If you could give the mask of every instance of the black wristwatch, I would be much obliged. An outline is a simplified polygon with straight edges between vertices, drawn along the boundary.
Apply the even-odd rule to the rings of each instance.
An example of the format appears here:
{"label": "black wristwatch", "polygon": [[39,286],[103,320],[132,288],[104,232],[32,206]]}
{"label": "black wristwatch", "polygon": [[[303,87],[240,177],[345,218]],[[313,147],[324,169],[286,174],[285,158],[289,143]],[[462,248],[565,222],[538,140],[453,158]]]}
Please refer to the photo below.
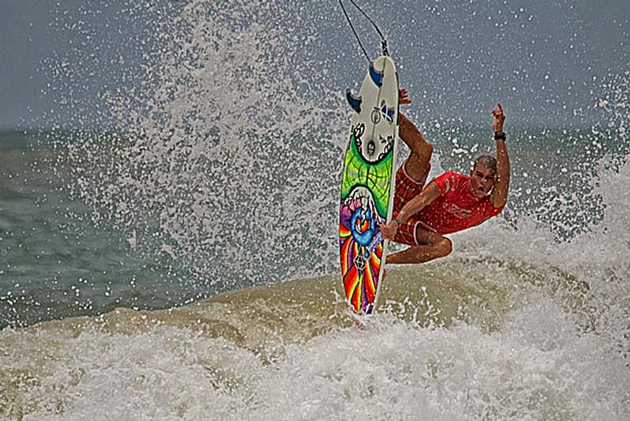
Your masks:
{"label": "black wristwatch", "polygon": [[505,132],[501,131],[496,131],[494,135],[494,139],[497,140],[502,139],[500,140],[506,141],[506,136]]}
{"label": "black wristwatch", "polygon": [[393,219],[395,220],[393,221],[396,221],[398,225],[398,229],[399,228],[402,226],[402,221],[397,217]]}

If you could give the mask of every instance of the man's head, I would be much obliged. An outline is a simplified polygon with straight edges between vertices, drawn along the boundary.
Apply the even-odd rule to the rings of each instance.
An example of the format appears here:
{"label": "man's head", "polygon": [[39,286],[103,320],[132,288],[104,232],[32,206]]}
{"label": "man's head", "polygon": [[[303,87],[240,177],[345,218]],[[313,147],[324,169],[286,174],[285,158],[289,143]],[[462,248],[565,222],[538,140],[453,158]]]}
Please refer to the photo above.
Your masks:
{"label": "man's head", "polygon": [[481,198],[489,194],[494,186],[496,177],[496,168],[497,162],[495,158],[487,154],[476,159],[470,174],[470,185],[472,194],[476,197]]}

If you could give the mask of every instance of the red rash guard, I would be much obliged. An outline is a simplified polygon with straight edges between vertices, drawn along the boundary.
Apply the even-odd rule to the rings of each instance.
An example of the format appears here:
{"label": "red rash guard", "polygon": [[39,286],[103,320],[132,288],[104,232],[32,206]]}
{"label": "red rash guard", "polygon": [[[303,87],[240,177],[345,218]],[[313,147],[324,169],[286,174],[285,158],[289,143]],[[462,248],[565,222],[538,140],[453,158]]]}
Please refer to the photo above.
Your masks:
{"label": "red rash guard", "polygon": [[418,212],[419,219],[432,228],[438,233],[443,235],[463,230],[480,224],[488,219],[497,215],[502,211],[505,205],[495,209],[489,195],[482,198],[474,197],[470,190],[470,181],[469,177],[453,172],[446,172],[433,180],[439,187],[440,195],[428,205]]}

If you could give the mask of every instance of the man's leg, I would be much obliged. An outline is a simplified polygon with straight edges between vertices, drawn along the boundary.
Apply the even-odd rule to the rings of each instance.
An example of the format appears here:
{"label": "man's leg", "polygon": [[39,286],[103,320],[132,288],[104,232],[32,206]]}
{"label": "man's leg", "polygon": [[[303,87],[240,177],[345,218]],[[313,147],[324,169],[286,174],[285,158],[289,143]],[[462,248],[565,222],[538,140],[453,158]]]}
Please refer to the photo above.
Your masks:
{"label": "man's leg", "polygon": [[433,150],[433,146],[426,140],[418,129],[409,119],[402,114],[399,114],[399,136],[407,145],[410,149],[411,153],[405,164],[405,172],[409,177],[418,182],[424,182],[428,170],[431,157]]}
{"label": "man's leg", "polygon": [[444,257],[451,253],[452,249],[452,244],[449,239],[438,234],[427,230],[418,225],[416,229],[416,237],[419,245],[411,246],[407,249],[388,256],[386,260],[387,264],[413,264],[424,263],[440,257]]}

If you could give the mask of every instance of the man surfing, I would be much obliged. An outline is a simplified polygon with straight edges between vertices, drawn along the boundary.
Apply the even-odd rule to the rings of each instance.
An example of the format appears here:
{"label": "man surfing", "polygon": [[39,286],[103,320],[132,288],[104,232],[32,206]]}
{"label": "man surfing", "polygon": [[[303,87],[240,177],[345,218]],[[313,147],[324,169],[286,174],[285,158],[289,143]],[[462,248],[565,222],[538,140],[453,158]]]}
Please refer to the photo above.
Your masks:
{"label": "man surfing", "polygon": [[[396,176],[396,189],[394,200],[393,220],[381,227],[382,235],[387,239],[395,242],[410,245],[407,249],[388,256],[387,263],[401,264],[408,263],[423,263],[450,254],[452,250],[452,241],[443,236],[478,225],[500,213],[506,205],[510,178],[510,166],[506,143],[506,136],[503,130],[505,116],[500,102],[492,112],[494,119],[492,125],[496,142],[497,156],[481,156],[475,162],[469,176],[449,171],[437,177],[425,186],[430,167],[430,163],[433,147],[423,136],[414,124],[402,114],[399,114],[399,137],[411,148],[411,154],[398,170]],[[400,89],[400,105],[412,103],[405,89]]]}

